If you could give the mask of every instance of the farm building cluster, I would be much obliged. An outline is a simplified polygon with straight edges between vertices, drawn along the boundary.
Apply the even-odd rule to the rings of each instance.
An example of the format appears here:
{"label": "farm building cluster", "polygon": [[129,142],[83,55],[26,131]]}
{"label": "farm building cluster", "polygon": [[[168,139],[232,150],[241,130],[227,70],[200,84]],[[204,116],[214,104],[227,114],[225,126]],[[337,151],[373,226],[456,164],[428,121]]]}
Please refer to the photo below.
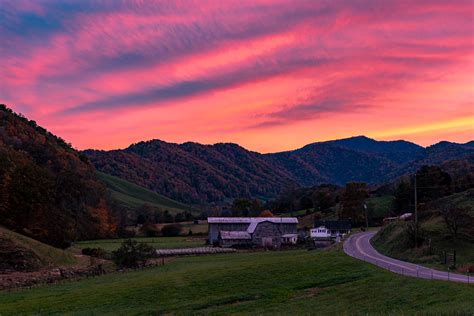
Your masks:
{"label": "farm building cluster", "polygon": [[294,217],[208,217],[209,237],[209,243],[223,247],[252,247],[279,248],[285,244],[296,244],[297,240],[297,229],[298,219]]}
{"label": "farm building cluster", "polygon": [[[208,240],[210,244],[226,248],[233,247],[259,247],[277,249],[284,245],[293,245],[297,243],[298,239],[298,219],[295,217],[208,217]],[[345,238],[345,236],[351,232],[351,225],[350,221],[328,221],[314,221],[314,228],[310,229],[309,234],[301,233],[314,242],[315,247],[325,247],[335,242],[339,242]]]}

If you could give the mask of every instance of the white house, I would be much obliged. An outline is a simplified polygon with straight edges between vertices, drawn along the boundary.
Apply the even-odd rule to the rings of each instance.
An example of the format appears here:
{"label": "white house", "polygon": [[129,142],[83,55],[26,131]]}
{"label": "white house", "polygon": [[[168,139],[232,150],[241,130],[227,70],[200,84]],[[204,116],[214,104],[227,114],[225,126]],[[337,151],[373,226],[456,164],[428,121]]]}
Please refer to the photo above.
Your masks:
{"label": "white house", "polygon": [[311,229],[310,232],[310,237],[314,239],[330,239],[331,237],[331,231],[327,228],[324,226],[319,226],[319,227]]}

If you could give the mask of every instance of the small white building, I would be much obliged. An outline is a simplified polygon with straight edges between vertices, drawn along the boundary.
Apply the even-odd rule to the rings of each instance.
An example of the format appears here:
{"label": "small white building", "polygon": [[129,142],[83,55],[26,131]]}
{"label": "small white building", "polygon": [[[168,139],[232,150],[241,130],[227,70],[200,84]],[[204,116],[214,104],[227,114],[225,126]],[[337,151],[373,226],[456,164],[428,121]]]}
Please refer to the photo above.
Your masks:
{"label": "small white building", "polygon": [[310,231],[310,237],[314,239],[330,239],[331,237],[331,231],[327,228],[324,226],[320,226],[316,228],[312,228]]}

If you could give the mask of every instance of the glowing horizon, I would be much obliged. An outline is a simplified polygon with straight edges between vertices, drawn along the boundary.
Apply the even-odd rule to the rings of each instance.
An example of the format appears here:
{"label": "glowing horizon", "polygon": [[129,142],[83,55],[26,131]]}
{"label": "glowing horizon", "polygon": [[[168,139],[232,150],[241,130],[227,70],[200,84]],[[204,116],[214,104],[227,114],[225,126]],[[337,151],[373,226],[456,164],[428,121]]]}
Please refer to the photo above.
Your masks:
{"label": "glowing horizon", "polygon": [[295,149],[309,143],[362,135],[381,140],[403,139],[425,146],[444,140],[463,143],[474,139],[474,86],[473,7],[470,1],[449,2],[445,1],[315,1],[187,1],[165,2],[117,1],[2,1],[0,36],[6,44],[0,52],[0,101],[70,142],[77,148],[118,149],[143,140],[156,139],[179,143],[191,141],[207,144],[226,142],[236,143],[248,149],[264,153]]}

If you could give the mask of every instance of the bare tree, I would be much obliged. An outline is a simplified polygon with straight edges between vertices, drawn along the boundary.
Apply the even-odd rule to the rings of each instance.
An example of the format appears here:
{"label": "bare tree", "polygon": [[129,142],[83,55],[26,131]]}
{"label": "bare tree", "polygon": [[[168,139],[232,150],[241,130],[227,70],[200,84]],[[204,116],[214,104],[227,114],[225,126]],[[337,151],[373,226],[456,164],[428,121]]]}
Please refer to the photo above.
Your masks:
{"label": "bare tree", "polygon": [[463,208],[457,207],[450,205],[446,205],[440,208],[440,213],[443,218],[445,223],[453,238],[457,239],[458,235],[459,229],[468,223],[468,216],[466,212]]}

